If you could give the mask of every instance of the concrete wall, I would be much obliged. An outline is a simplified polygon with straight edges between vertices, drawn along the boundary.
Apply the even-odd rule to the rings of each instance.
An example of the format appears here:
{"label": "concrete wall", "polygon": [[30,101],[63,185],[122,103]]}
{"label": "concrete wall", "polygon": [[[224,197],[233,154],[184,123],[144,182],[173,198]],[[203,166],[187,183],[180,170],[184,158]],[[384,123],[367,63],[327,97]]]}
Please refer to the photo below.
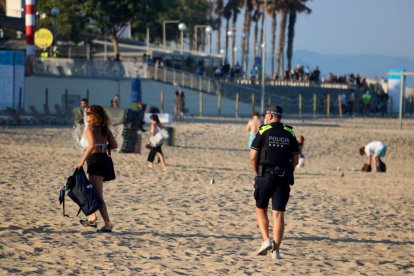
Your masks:
{"label": "concrete wall", "polygon": [[[111,99],[117,94],[120,96],[120,108],[131,108],[131,94],[132,80],[122,80],[120,81],[101,79],[66,78],[29,76],[25,80],[25,87],[22,99],[22,105],[25,111],[30,113],[30,105],[33,105],[38,111],[43,112],[46,101],[52,113],[55,111],[54,107],[56,103],[61,106],[63,111],[65,104],[65,91],[67,91],[68,109],[79,106],[81,98],[89,97],[89,104],[99,104],[105,107],[109,107]],[[164,91],[164,112],[173,114],[174,106],[173,100],[175,91],[178,87],[147,79],[142,79],[142,100],[144,104],[155,106],[161,109],[161,92]],[[188,89],[183,89],[185,94],[186,102],[186,106],[189,115],[199,115],[199,110],[200,92]],[[218,96],[210,94],[203,94],[203,115],[211,116],[219,114],[218,109]],[[235,100],[222,97],[221,106],[221,115],[228,116],[235,116]],[[248,116],[252,113],[252,108],[251,104],[245,103],[239,103],[239,114],[242,116]],[[255,110],[259,110],[258,105]]]}

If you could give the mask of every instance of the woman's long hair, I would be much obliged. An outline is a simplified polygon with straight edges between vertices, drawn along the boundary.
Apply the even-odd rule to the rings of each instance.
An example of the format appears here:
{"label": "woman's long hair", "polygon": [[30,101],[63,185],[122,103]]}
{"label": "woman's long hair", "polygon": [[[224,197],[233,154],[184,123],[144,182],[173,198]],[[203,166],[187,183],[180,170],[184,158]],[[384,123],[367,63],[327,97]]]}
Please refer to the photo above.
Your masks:
{"label": "woman's long hair", "polygon": [[109,118],[106,113],[102,106],[98,105],[92,105],[88,107],[87,113],[90,117],[91,115],[91,120],[90,125],[95,128],[100,128],[100,131],[102,135],[109,135],[110,131],[109,126],[109,122],[110,124]]}
{"label": "woman's long hair", "polygon": [[150,117],[150,119],[154,120],[159,127],[163,127],[162,126],[160,122],[159,118],[157,114],[151,114]]}

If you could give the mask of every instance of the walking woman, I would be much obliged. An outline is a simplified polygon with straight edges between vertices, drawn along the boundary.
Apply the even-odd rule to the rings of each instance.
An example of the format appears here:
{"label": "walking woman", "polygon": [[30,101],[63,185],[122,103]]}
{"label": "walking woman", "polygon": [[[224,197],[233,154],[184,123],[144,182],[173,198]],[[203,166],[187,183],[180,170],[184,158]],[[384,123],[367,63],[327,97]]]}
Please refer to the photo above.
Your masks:
{"label": "walking woman", "polygon": [[[108,148],[113,149],[117,148],[117,143],[112,133],[109,128],[109,118],[101,105],[90,105],[86,112],[86,118],[88,125],[85,131],[85,134],[87,142],[87,147],[81,160],[77,165],[78,168],[82,167],[86,160],[88,178],[101,198],[103,203],[99,210],[105,225],[97,232],[111,232],[113,226],[110,220],[106,204],[103,195],[103,183],[106,173],[111,165],[108,154],[107,155]],[[97,227],[97,217],[95,213],[88,216],[88,218],[80,220],[80,223],[84,226]]]}
{"label": "walking woman", "polygon": [[155,157],[156,155],[159,159],[163,168],[163,171],[166,171],[166,167],[164,155],[163,155],[161,147],[162,147],[163,143],[156,145],[155,144],[150,142],[151,140],[155,141],[157,139],[154,139],[157,133],[159,133],[163,127],[162,126],[159,120],[159,119],[158,115],[154,114],[153,113],[150,117],[150,124],[151,126],[150,131],[151,135],[149,143],[150,147],[150,150],[147,161],[149,162],[148,167],[152,169]]}

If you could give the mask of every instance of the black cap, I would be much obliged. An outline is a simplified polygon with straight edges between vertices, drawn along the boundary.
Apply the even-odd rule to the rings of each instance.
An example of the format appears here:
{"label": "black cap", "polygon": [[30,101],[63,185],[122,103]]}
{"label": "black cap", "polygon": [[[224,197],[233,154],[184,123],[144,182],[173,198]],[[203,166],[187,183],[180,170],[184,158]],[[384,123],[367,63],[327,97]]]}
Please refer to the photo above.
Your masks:
{"label": "black cap", "polygon": [[276,115],[280,117],[281,117],[283,113],[283,109],[279,106],[269,106],[267,107],[265,112],[261,114],[263,116],[268,113],[273,114],[271,115]]}

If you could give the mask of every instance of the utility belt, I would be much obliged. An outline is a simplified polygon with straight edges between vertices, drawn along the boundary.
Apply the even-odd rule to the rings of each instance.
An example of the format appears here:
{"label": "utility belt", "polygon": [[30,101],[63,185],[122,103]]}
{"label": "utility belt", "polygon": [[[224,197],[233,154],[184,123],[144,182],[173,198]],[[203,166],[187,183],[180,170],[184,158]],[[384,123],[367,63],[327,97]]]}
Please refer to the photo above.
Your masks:
{"label": "utility belt", "polygon": [[271,178],[278,176],[278,177],[282,177],[285,175],[286,169],[285,167],[277,166],[267,166],[263,165],[262,168],[262,176],[269,177],[273,177]]}
{"label": "utility belt", "polygon": [[273,182],[277,181],[280,184],[288,184],[293,185],[294,180],[293,179],[293,174],[292,169],[288,167],[276,166],[267,166],[263,165],[262,168],[261,172],[261,176],[266,178],[269,182]]}

